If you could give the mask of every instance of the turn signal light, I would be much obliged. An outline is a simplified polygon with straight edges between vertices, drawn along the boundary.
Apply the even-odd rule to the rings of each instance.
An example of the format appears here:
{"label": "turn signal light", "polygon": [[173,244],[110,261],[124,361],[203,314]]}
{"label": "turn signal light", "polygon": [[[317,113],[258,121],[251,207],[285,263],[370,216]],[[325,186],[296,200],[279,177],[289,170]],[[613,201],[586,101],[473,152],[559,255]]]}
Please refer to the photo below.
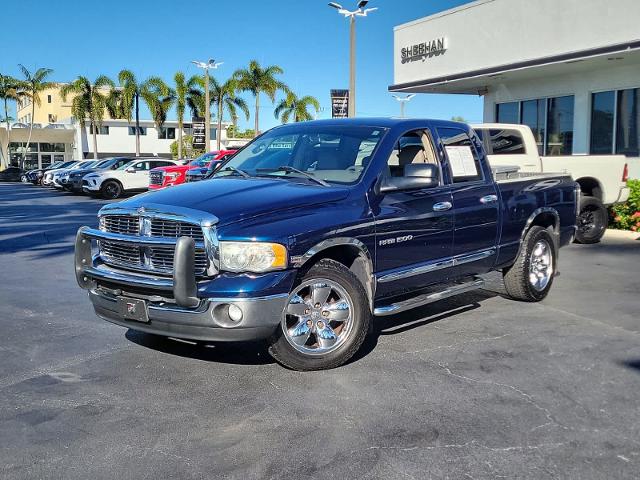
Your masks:
{"label": "turn signal light", "polygon": [[622,179],[623,180],[621,181],[626,183],[628,180],[628,165],[629,164],[625,163],[623,171]]}

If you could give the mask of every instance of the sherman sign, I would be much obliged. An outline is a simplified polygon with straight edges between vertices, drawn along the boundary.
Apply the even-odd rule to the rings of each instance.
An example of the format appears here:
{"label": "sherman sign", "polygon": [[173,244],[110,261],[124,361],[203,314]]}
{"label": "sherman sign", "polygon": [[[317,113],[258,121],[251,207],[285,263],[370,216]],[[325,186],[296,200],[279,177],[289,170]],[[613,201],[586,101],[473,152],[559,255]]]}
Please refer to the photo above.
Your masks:
{"label": "sherman sign", "polygon": [[424,42],[407,47],[403,47],[401,50],[401,62],[404,63],[416,61],[420,60],[425,61],[429,58],[444,54],[447,48],[447,41],[446,37],[443,37]]}

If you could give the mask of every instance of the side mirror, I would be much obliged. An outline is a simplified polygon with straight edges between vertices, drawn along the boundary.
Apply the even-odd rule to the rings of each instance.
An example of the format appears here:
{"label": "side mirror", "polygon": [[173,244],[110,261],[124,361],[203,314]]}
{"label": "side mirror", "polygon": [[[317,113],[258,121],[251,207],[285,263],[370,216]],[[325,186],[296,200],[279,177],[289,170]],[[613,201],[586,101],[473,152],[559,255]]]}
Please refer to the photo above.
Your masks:
{"label": "side mirror", "polygon": [[438,166],[433,164],[409,164],[404,167],[404,175],[400,177],[385,177],[380,184],[379,192],[382,193],[431,188],[439,186],[440,171]]}

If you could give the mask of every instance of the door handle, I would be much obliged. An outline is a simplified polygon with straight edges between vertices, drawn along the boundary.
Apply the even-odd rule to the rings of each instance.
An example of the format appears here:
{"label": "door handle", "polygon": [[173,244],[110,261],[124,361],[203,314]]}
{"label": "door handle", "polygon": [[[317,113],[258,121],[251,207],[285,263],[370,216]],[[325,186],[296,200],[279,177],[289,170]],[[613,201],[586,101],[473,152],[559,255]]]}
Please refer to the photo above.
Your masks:
{"label": "door handle", "polygon": [[446,211],[452,208],[452,203],[450,202],[440,202],[433,205],[433,211],[439,212],[444,211]]}
{"label": "door handle", "polygon": [[483,204],[487,204],[497,202],[498,199],[497,195],[487,195],[485,196],[480,198],[480,202]]}

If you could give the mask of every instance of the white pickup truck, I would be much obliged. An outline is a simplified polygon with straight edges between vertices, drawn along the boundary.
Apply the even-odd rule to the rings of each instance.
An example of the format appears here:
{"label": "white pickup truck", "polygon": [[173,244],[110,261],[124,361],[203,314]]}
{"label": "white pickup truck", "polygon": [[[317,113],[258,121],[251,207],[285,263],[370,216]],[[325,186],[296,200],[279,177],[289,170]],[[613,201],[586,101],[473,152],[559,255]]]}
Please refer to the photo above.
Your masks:
{"label": "white pickup truck", "polygon": [[575,238],[578,243],[596,243],[602,238],[608,223],[608,213],[606,207],[613,204],[625,202],[629,195],[629,189],[626,184],[628,175],[628,166],[626,157],[622,155],[580,155],[558,156],[540,156],[535,138],[530,128],[525,125],[490,123],[471,125],[482,139],[491,167],[518,167],[520,172],[558,172],[569,173],[580,186],[582,192],[579,208],[578,227]]}

